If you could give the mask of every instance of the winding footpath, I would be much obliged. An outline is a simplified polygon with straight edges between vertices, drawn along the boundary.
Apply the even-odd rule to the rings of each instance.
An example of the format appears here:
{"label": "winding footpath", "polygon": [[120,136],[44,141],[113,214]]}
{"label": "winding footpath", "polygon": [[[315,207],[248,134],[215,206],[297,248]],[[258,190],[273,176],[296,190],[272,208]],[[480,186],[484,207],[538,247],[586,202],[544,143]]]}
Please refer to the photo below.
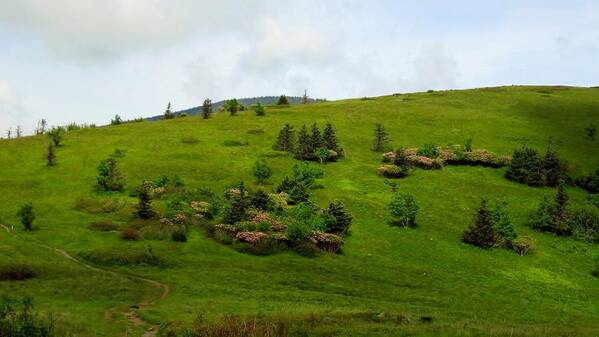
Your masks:
{"label": "winding footpath", "polygon": [[[150,323],[146,321],[137,313],[137,309],[142,309],[154,305],[157,301],[162,300],[169,296],[171,290],[169,285],[150,279],[139,276],[122,273],[97,267],[89,264],[73,256],[63,249],[53,247],[37,242],[36,243],[37,245],[53,251],[67,259],[88,269],[99,273],[108,274],[119,277],[146,282],[156,288],[162,289],[160,296],[151,298],[146,298],[139,303],[130,307],[128,311],[123,312],[124,317],[134,326],[146,326],[145,331],[141,337],[155,337],[157,334],[159,326]],[[24,239],[15,232],[14,229],[2,224],[0,225],[7,233],[11,234],[20,239]],[[128,327],[125,332],[124,337],[129,337]],[[105,316],[110,316],[109,314]]]}

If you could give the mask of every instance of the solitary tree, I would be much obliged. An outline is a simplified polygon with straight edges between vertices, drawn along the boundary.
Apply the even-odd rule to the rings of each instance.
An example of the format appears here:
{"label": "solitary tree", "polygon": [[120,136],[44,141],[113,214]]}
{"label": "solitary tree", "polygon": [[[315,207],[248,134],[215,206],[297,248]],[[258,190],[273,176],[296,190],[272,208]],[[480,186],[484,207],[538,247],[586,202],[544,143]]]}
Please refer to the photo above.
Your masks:
{"label": "solitary tree", "polygon": [[118,125],[122,124],[122,117],[121,119],[120,115],[116,114],[112,120],[111,121],[111,125]]}
{"label": "solitary tree", "polygon": [[19,124],[16,128],[16,137],[19,138],[22,136],[22,128]]}
{"label": "solitary tree", "polygon": [[22,205],[17,214],[26,231],[31,231],[33,228],[33,222],[35,219],[35,215],[33,211],[33,207],[32,203],[29,203]]}
{"label": "solitary tree", "polygon": [[257,180],[260,185],[264,183],[264,181],[268,179],[272,175],[272,171],[270,167],[268,166],[264,160],[259,160],[255,162],[253,169],[253,173]]}
{"label": "solitary tree", "polygon": [[255,106],[254,109],[257,116],[264,116],[265,114],[265,110],[263,106],[262,106],[259,101]]}
{"label": "solitary tree", "polygon": [[60,127],[52,127],[52,129],[47,133],[49,138],[56,147],[60,146],[62,139],[64,131],[64,128]]}
{"label": "solitary tree", "polygon": [[334,129],[331,123],[327,123],[324,130],[323,135],[323,144],[327,149],[332,150],[338,152],[340,152],[338,146],[336,134]]}
{"label": "solitary tree", "polygon": [[12,133],[12,128],[9,128],[7,131],[7,139],[11,139]]}
{"label": "solitary tree", "polygon": [[237,100],[238,99],[232,98],[234,99],[227,100],[224,105],[225,110],[229,112],[230,114],[230,116],[236,116],[238,111],[239,111],[239,104]]}
{"label": "solitary tree", "polygon": [[347,234],[351,225],[353,218],[351,214],[344,209],[344,205],[342,201],[338,200],[334,200],[334,201],[330,203],[328,209],[325,210],[325,214],[327,217],[325,221],[325,225],[327,233],[340,234]]}
{"label": "solitary tree", "polygon": [[286,96],[285,95],[281,95],[278,100],[277,105],[289,105],[289,102]]}
{"label": "solitary tree", "polygon": [[494,246],[496,242],[497,234],[494,225],[493,215],[488,208],[487,201],[483,199],[474,220],[473,224],[463,234],[463,241],[470,244],[483,248],[490,248]]}
{"label": "solitary tree", "polygon": [[212,113],[212,103],[210,99],[208,98],[204,100],[202,108],[202,115],[203,119],[208,119]]}
{"label": "solitary tree", "polygon": [[143,182],[139,190],[139,202],[135,207],[136,209],[135,214],[138,218],[145,219],[149,219],[155,216],[156,212],[152,209],[151,188],[151,183],[147,182]]}
{"label": "solitary tree", "polygon": [[393,196],[388,206],[390,214],[394,217],[393,224],[403,227],[415,227],[415,222],[416,216],[419,208],[413,196],[409,193],[405,193],[397,192]]}
{"label": "solitary tree", "polygon": [[52,142],[48,145],[46,158],[47,160],[47,166],[54,166],[56,165],[56,161],[55,148]]}
{"label": "solitary tree", "polygon": [[379,152],[386,151],[388,148],[390,140],[382,124],[378,123],[377,123],[375,127],[375,136],[372,148],[373,151]]}
{"label": "solitary tree", "polygon": [[123,178],[118,167],[118,161],[112,157],[101,161],[98,167],[97,185],[104,191],[121,191],[123,188]]}
{"label": "solitary tree", "polygon": [[295,131],[293,127],[289,124],[285,124],[285,125],[280,131],[275,144],[274,147],[275,150],[282,151],[293,152],[295,148]]}
{"label": "solitary tree", "polygon": [[166,119],[173,119],[175,116],[171,110],[171,103],[169,102],[165,111],[164,114],[163,118]]}
{"label": "solitary tree", "polygon": [[309,98],[307,92],[307,88],[306,90],[305,88],[304,93],[302,97],[302,104],[308,104]]}

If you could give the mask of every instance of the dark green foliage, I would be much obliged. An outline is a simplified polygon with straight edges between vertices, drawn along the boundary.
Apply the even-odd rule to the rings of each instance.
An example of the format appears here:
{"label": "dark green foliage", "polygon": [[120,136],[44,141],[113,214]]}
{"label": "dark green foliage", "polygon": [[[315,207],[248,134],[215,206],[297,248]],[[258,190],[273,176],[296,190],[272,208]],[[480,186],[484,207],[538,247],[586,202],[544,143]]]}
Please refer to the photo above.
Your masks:
{"label": "dark green foliage", "polygon": [[597,136],[598,129],[597,125],[593,123],[590,123],[588,127],[585,130],[587,136],[589,140],[594,141],[596,140],[596,134]]}
{"label": "dark green foliage", "polygon": [[265,108],[258,102],[254,107],[254,109],[256,116],[264,116],[265,114]]}
{"label": "dark green foliage", "polygon": [[425,156],[429,158],[436,158],[438,154],[438,151],[436,145],[434,144],[427,143],[422,146],[422,147],[418,149],[416,154],[420,156]]}
{"label": "dark green foliage", "polygon": [[403,227],[414,227],[417,214],[419,208],[414,198],[411,194],[407,193],[397,192],[393,196],[389,204],[388,205],[388,209],[393,218],[392,224]]}
{"label": "dark green foliage", "polygon": [[208,119],[212,113],[212,101],[208,98],[204,100],[202,107],[202,118],[204,119]]}
{"label": "dark green foliage", "polygon": [[230,224],[234,224],[240,221],[246,220],[247,216],[246,211],[250,204],[250,199],[246,188],[244,182],[241,182],[235,186],[231,188],[226,192],[225,196],[229,201],[224,210],[224,222]]}
{"label": "dark green foliage", "polygon": [[175,118],[175,116],[173,112],[171,110],[171,103],[169,102],[165,111],[163,115],[163,119],[171,119]]}
{"label": "dark green foliage", "polygon": [[118,163],[116,159],[112,157],[101,161],[98,167],[97,185],[101,189],[105,191],[122,191],[123,187],[123,178],[118,168]]}
{"label": "dark green foliage", "polygon": [[63,135],[65,131],[64,128],[60,127],[52,127],[47,133],[47,134],[51,141],[56,147],[60,146],[62,141]]}
{"label": "dark green foliage", "polygon": [[312,140],[305,125],[303,125],[298,134],[297,145],[295,153],[295,158],[301,160],[307,160],[313,158],[314,149],[312,146]]}
{"label": "dark green foliage", "polygon": [[496,241],[496,246],[507,248],[512,248],[512,242],[516,239],[517,235],[514,229],[509,216],[503,204],[497,204],[490,208],[491,214],[493,218],[493,222],[496,232],[497,236]]}
{"label": "dark green foliage", "polygon": [[0,337],[50,337],[55,336],[54,320],[51,316],[48,320],[40,319],[33,311],[33,302],[31,298],[26,298],[20,302],[3,297],[0,301]]}
{"label": "dark green foliage", "polygon": [[51,143],[48,145],[46,157],[47,162],[47,166],[55,166],[56,164],[56,160],[55,147],[53,143]]}
{"label": "dark green foliage", "polygon": [[119,226],[119,225],[113,222],[109,221],[95,221],[97,222],[92,222],[88,227],[89,229],[99,231],[113,231],[118,230]]}
{"label": "dark green foliage", "polygon": [[541,186],[545,185],[545,180],[544,163],[535,149],[525,146],[520,149],[515,150],[513,154],[510,166],[506,174],[506,178],[518,182],[534,186]]}
{"label": "dark green foliage", "polygon": [[277,105],[289,105],[289,102],[286,96],[287,95],[281,95],[278,100]]}
{"label": "dark green foliage", "polygon": [[148,182],[143,182],[138,191],[138,195],[139,201],[135,207],[135,216],[141,219],[148,219],[153,218],[156,214],[152,207],[152,201],[151,194],[152,184]]}
{"label": "dark green foliage", "polygon": [[599,194],[599,164],[598,166],[591,174],[580,179],[578,183],[580,186],[589,192]]}
{"label": "dark green foliage", "polygon": [[259,189],[252,195],[251,202],[251,206],[256,209],[263,210],[269,210],[270,208],[270,199],[267,193],[260,189]]}
{"label": "dark green foliage", "polygon": [[147,246],[145,250],[139,249],[134,249],[121,247],[117,248],[102,248],[80,253],[79,255],[84,259],[94,264],[108,266],[146,265],[150,266],[165,267],[170,266],[166,259],[155,254],[151,246]]}
{"label": "dark green foliage", "polygon": [[27,203],[23,205],[22,205],[17,213],[17,215],[20,219],[20,220],[26,231],[32,231],[33,229],[33,222],[35,219],[35,215],[33,211],[33,207],[32,203]]}
{"label": "dark green foliage", "polygon": [[344,205],[342,201],[338,200],[334,200],[334,201],[330,203],[328,208],[325,212],[325,222],[326,232],[329,233],[344,235],[347,234],[351,225],[353,217],[344,209]]}
{"label": "dark green foliage", "polygon": [[548,186],[556,186],[563,182],[567,181],[568,177],[568,169],[567,164],[559,159],[557,152],[553,150],[551,143],[548,146],[543,162],[543,169],[545,176],[545,184]]}
{"label": "dark green foliage", "polygon": [[17,264],[11,263],[9,264],[4,264],[0,265],[0,281],[21,281],[37,277],[38,275],[37,271],[29,265],[21,264]]}
{"label": "dark green foliage", "polygon": [[173,231],[171,235],[171,237],[172,241],[179,242],[186,242],[187,240],[187,235],[185,231],[181,229],[176,229],[178,230]]}
{"label": "dark green foliage", "polygon": [[287,124],[280,130],[275,146],[274,144],[274,149],[280,151],[294,152],[296,140],[295,139],[295,132],[292,125]]}
{"label": "dark green foliage", "polygon": [[140,235],[138,230],[134,228],[124,228],[120,233],[120,238],[124,240],[131,241],[136,241],[140,239]]}
{"label": "dark green foliage", "polygon": [[297,204],[308,201],[310,196],[309,193],[307,186],[304,184],[294,181],[291,189],[284,192],[288,193],[289,197],[289,204],[292,205]]}
{"label": "dark green foliage", "polygon": [[569,225],[570,217],[568,209],[568,204],[569,198],[565,190],[565,184],[559,184],[553,203],[550,203],[545,196],[536,212],[532,214],[528,224],[536,230],[553,233],[559,235],[571,235],[571,229]]}
{"label": "dark green foliage", "polygon": [[343,153],[342,149],[339,148],[335,130],[334,129],[332,125],[332,124],[327,122],[327,123],[323,132],[323,137],[322,135],[323,142],[323,146],[327,149],[332,150],[338,153]]}
{"label": "dark green foliage", "polygon": [[590,202],[583,205],[579,206],[572,210],[569,220],[569,227],[571,230],[574,237],[580,240],[591,242],[599,243],[599,206],[591,204]]}
{"label": "dark green foliage", "polygon": [[552,206],[547,196],[544,196],[539,205],[537,209],[530,217],[529,222],[529,226],[537,230],[541,231],[552,232],[553,230],[552,210]]}
{"label": "dark green foliage", "polygon": [[473,223],[463,234],[463,241],[469,244],[486,249],[493,247],[496,243],[497,234],[494,226],[493,215],[488,208],[486,200],[482,200],[481,204],[478,210]]}
{"label": "dark green foliage", "polygon": [[375,130],[374,135],[375,133],[374,141],[372,147],[372,151],[381,152],[387,151],[389,148],[390,139],[387,134],[382,124],[378,123],[375,126]]}
{"label": "dark green foliage", "polygon": [[300,163],[294,165],[292,169],[292,176],[294,180],[301,183],[307,187],[311,187],[314,183],[316,179],[320,179],[324,177],[324,171],[319,167],[315,165],[304,162]]}
{"label": "dark green foliage", "polygon": [[238,111],[239,111],[240,107],[239,103],[238,103],[237,99],[233,98],[234,99],[227,100],[223,106],[224,109],[230,113],[230,116],[236,116]]}
{"label": "dark green foliage", "polygon": [[310,143],[311,152],[313,152],[318,148],[323,146],[323,139],[319,128],[317,124],[315,123],[314,122],[311,128]]}
{"label": "dark green foliage", "polygon": [[322,146],[317,148],[316,148],[314,152],[315,157],[318,158],[319,162],[322,164],[324,164],[327,160],[329,157],[329,150],[326,148]]}
{"label": "dark green foliage", "polygon": [[245,146],[249,145],[249,142],[245,142],[234,140],[225,140],[223,143],[224,146],[229,147]]}
{"label": "dark green foliage", "polygon": [[112,120],[111,119],[110,125],[119,125],[123,123],[122,118],[121,119],[120,115],[116,114]]}
{"label": "dark green foliage", "polygon": [[464,145],[464,151],[467,152],[471,152],[472,150],[472,139],[470,138],[468,139],[467,139]]}
{"label": "dark green foliage", "polygon": [[395,150],[395,158],[393,162],[393,164],[397,166],[402,168],[406,168],[410,166],[407,157],[406,152],[404,148],[401,147]]}
{"label": "dark green foliage", "polygon": [[272,174],[272,169],[268,166],[264,160],[259,160],[255,162],[253,169],[253,173],[259,184],[263,184]]}

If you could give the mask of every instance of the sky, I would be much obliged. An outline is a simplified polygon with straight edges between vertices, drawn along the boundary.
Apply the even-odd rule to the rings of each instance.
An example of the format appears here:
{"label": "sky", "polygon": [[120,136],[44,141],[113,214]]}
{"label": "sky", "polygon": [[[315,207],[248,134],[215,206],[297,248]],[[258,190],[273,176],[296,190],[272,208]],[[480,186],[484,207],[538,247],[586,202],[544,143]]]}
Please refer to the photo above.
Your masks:
{"label": "sky", "polygon": [[175,111],[198,105],[207,97],[215,101],[228,98],[270,95],[302,95],[306,88],[311,98],[339,99],[438,89],[454,89],[519,84],[599,86],[599,1],[529,1],[525,0],[477,1],[420,1],[388,0],[356,1],[266,0],[262,1],[146,0],[0,0],[0,136],[5,136],[6,130],[20,125],[26,133],[32,133],[39,119],[45,118],[50,125],[64,125],[71,122],[105,124],[117,113],[125,119],[161,114],[170,101]]}

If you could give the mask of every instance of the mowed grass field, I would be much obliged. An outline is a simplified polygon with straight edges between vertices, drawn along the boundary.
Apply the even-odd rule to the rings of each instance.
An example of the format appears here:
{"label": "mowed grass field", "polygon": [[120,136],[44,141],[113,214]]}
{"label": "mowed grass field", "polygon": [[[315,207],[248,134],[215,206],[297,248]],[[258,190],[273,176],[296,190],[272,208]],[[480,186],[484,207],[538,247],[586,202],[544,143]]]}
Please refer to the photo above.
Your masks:
{"label": "mowed grass field", "polygon": [[[346,100],[282,108],[268,107],[263,118],[248,110],[233,118],[221,112],[206,120],[196,117],[70,131],[57,151],[57,167],[46,167],[45,156],[48,140],[45,135],[0,141],[0,223],[16,226],[15,234],[0,229],[0,263],[19,262],[31,264],[43,271],[38,278],[20,282],[0,281],[0,296],[32,296],[39,311],[56,313],[61,327],[78,336],[102,336],[141,335],[144,328],[135,326],[122,315],[129,307],[161,291],[129,275],[137,275],[169,285],[169,296],[137,311],[148,323],[191,322],[200,312],[212,320],[227,314],[297,317],[389,312],[411,318],[409,324],[351,320],[330,327],[331,334],[349,336],[459,335],[538,336],[599,336],[599,279],[591,275],[599,246],[530,230],[525,222],[544,194],[553,196],[555,189],[530,187],[505,180],[505,169],[473,167],[448,167],[434,171],[415,170],[411,176],[396,181],[399,190],[413,193],[420,207],[415,230],[391,227],[386,206],[393,194],[388,180],[376,175],[382,154],[370,151],[375,123],[383,123],[395,146],[417,147],[430,142],[438,145],[459,144],[472,137],[474,146],[507,155],[525,143],[543,152],[550,137],[562,157],[570,162],[573,176],[589,173],[599,162],[599,141],[588,141],[583,130],[592,122],[599,123],[599,89],[556,87],[502,87],[470,90],[431,92]],[[167,241],[122,241],[116,232],[99,232],[88,229],[90,222],[104,220],[126,223],[136,199],[128,196],[145,179],[155,179],[161,175],[179,175],[188,187],[206,187],[221,195],[227,185],[243,180],[255,189],[252,167],[257,158],[264,158],[274,171],[266,189],[274,189],[297,161],[271,149],[280,128],[287,122],[296,127],[332,122],[346,158],[324,166],[325,177],[318,182],[325,188],[312,190],[312,199],[324,208],[333,199],[342,199],[354,218],[350,236],[345,239],[344,254],[308,258],[289,252],[262,257],[240,253],[205,236],[201,229],[192,229],[187,243]],[[461,233],[469,226],[482,198],[506,202],[518,235],[531,235],[537,244],[535,254],[523,257],[505,249],[484,250],[461,243]],[[100,249],[148,249],[172,262],[167,268],[103,266],[117,274],[102,273],[85,267],[56,253],[54,246],[74,255]],[[126,151],[119,164],[126,181],[125,193],[102,193],[94,191],[97,164],[117,149]],[[128,203],[124,210],[113,214],[91,214],[72,207],[80,197],[119,198]],[[36,215],[36,232],[24,233],[16,215],[20,205],[32,201]],[[587,194],[579,188],[568,188],[573,203],[583,201]],[[248,146],[224,146],[225,141],[247,142]],[[191,144],[181,141],[192,136],[199,141]],[[421,316],[432,317],[432,322],[421,322]]]}

